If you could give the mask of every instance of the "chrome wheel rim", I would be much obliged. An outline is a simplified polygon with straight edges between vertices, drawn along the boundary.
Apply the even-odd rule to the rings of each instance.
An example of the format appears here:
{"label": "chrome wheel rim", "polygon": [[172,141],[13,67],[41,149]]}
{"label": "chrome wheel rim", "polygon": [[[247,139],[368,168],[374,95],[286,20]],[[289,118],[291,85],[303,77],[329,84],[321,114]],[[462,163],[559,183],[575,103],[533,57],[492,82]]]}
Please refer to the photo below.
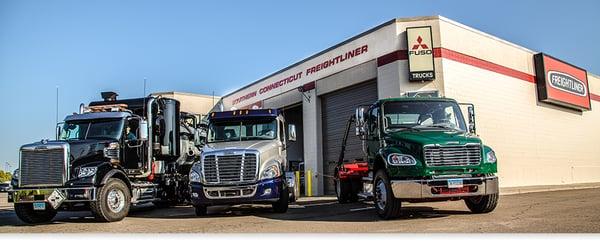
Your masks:
{"label": "chrome wheel rim", "polygon": [[375,202],[378,208],[378,209],[383,210],[385,209],[386,205],[387,192],[385,184],[380,178],[379,180],[377,180],[375,192]]}
{"label": "chrome wheel rim", "polygon": [[107,198],[107,205],[111,212],[116,213],[122,211],[125,205],[125,197],[124,193],[120,190],[116,189],[113,189],[109,191]]}

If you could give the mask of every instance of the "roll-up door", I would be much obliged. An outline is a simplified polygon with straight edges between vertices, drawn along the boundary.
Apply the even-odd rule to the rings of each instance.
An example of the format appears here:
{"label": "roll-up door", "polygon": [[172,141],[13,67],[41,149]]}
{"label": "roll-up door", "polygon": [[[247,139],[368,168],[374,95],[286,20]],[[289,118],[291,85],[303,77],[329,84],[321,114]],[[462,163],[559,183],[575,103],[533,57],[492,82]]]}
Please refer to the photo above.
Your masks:
{"label": "roll-up door", "polygon": [[[376,79],[326,94],[321,96],[322,114],[323,158],[325,175],[332,176],[340,152],[342,140],[348,118],[353,115],[357,106],[374,103],[378,98],[377,84]],[[358,158],[364,159],[364,155],[362,149],[362,145],[358,137],[354,136],[354,125],[352,125],[345,152],[345,159],[351,161]],[[326,194],[334,194],[335,191],[333,179],[329,177],[324,177],[324,190]]]}

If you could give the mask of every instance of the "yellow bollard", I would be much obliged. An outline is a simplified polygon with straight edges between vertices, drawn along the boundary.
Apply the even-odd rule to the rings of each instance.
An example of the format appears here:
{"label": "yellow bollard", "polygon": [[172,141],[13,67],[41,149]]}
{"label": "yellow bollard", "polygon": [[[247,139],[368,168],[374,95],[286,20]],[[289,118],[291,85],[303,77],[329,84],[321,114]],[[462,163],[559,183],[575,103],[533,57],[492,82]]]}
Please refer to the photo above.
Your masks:
{"label": "yellow bollard", "polygon": [[299,191],[300,189],[300,173],[299,171],[295,171],[295,187],[296,185]]}
{"label": "yellow bollard", "polygon": [[305,180],[306,184],[307,192],[306,191],[308,197],[311,197],[312,195],[312,172],[310,169],[306,171]]}

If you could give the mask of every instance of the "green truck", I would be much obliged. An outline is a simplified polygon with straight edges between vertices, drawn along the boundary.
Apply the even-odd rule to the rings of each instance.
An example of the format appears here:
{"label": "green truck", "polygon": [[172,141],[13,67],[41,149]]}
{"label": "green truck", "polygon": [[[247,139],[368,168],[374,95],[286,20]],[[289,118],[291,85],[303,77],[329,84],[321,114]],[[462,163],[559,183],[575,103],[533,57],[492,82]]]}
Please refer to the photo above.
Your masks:
{"label": "green truck", "polygon": [[[359,106],[348,122],[340,156],[336,169],[336,191],[339,202],[343,203],[357,200],[361,198],[373,200],[378,215],[385,220],[400,216],[401,202],[420,202],[464,200],[468,208],[475,213],[484,213],[493,211],[498,204],[498,192],[497,161],[494,151],[483,143],[476,133],[474,104],[460,104],[450,98],[430,98],[403,97],[378,100],[370,106]],[[356,134],[362,141],[366,161],[357,161],[349,162],[344,160],[344,149],[352,122],[356,127]],[[464,119],[461,107],[468,111],[468,123]]]}

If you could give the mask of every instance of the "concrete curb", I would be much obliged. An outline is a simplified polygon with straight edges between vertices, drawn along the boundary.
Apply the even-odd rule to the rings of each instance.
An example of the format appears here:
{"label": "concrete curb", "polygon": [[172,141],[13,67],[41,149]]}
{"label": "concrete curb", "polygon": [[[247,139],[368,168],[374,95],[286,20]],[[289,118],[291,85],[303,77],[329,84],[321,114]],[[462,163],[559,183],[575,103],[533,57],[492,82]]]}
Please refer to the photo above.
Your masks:
{"label": "concrete curb", "polygon": [[600,182],[595,182],[593,183],[583,183],[563,185],[551,185],[533,186],[511,187],[500,187],[500,195],[510,195],[539,192],[558,191],[583,189],[600,188]]}

